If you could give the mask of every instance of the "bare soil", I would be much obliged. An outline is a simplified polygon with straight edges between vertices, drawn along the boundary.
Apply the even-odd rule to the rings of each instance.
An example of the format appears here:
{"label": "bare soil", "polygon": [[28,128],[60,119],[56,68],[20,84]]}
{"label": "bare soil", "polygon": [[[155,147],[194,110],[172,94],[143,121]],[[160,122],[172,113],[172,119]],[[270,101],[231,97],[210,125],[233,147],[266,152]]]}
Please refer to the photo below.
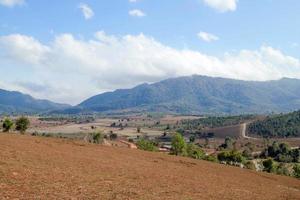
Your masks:
{"label": "bare soil", "polygon": [[19,135],[13,134],[0,134],[0,199],[110,199],[114,200],[123,199],[128,199],[146,200],[151,199],[172,200],[177,199],[181,200],[200,199],[277,199],[300,199],[300,181],[293,178],[263,173],[202,161],[156,153],[147,152],[136,150],[88,144],[82,142],[70,140]]}

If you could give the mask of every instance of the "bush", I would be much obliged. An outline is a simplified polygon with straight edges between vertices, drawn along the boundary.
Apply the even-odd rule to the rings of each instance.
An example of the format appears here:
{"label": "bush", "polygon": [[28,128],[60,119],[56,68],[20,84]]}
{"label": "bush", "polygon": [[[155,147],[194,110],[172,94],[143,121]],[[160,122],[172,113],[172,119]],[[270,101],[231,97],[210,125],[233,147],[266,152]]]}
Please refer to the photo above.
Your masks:
{"label": "bush", "polygon": [[216,156],[212,155],[208,155],[204,157],[204,160],[212,162],[218,162],[218,158]]}
{"label": "bush", "polygon": [[155,146],[154,142],[148,140],[142,139],[138,141],[137,144],[138,149],[139,149],[147,151],[156,151],[159,149]]}
{"label": "bush", "polygon": [[26,117],[21,117],[17,119],[16,124],[16,130],[21,132],[23,135],[25,132],[28,128],[30,124],[30,122],[28,118]]}
{"label": "bush", "polygon": [[115,140],[119,137],[118,136],[117,134],[112,132],[111,134],[110,132],[110,137],[109,135],[110,140]]}
{"label": "bush", "polygon": [[295,164],[293,168],[293,176],[297,178],[300,178],[300,165],[299,164]]}
{"label": "bush", "polygon": [[172,140],[171,149],[171,154],[173,155],[180,156],[178,155],[182,156],[186,156],[187,154],[186,149],[187,151],[187,145],[182,135],[178,133],[177,133],[173,136]]}
{"label": "bush", "polygon": [[97,132],[89,134],[91,135],[91,139],[90,142],[96,144],[101,144],[103,141],[104,136],[103,135],[101,132]]}
{"label": "bush", "polygon": [[280,175],[290,176],[290,172],[287,167],[284,163],[280,163],[276,170],[276,173]]}
{"label": "bush", "polygon": [[277,167],[276,164],[272,158],[270,158],[268,159],[263,161],[264,172],[265,171],[271,173],[277,172],[276,171]]}
{"label": "bush", "polygon": [[9,118],[6,118],[3,123],[2,126],[4,132],[9,132],[12,128],[14,124]]}
{"label": "bush", "polygon": [[187,147],[187,156],[195,159],[203,159],[205,156],[205,152],[200,148],[193,144],[188,144]]}
{"label": "bush", "polygon": [[247,169],[256,170],[256,168],[255,164],[251,161],[247,161],[245,164],[245,168]]}
{"label": "bush", "polygon": [[232,150],[234,151],[225,151],[218,154],[218,160],[223,161],[227,163],[233,162],[234,163],[244,163],[246,159],[244,158],[240,152],[236,151]]}

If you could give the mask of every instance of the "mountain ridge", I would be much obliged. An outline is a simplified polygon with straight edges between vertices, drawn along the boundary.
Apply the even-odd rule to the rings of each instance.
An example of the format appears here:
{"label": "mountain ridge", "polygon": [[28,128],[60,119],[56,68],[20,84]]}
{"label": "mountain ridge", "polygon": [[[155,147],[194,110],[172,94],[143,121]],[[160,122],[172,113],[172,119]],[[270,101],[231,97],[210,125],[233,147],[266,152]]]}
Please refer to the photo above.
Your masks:
{"label": "mountain ridge", "polygon": [[2,89],[0,89],[0,113],[35,113],[46,112],[52,110],[66,109],[66,108],[70,107],[69,105],[65,104],[54,103],[54,102],[48,100],[40,99],[33,98],[32,96],[16,91],[10,91]]}
{"label": "mountain ridge", "polygon": [[112,92],[103,93],[89,98],[78,105],[77,109],[86,110],[96,112],[103,112],[121,110],[141,110],[157,112],[158,111],[173,113],[188,114],[202,114],[207,113],[212,114],[216,113],[221,114],[261,113],[278,112],[285,112],[300,109],[300,94],[297,94],[300,89],[300,79],[283,78],[279,80],[263,81],[249,81],[197,75],[189,76],[167,79],[162,81],[150,84],[145,83],[129,89],[119,89]]}

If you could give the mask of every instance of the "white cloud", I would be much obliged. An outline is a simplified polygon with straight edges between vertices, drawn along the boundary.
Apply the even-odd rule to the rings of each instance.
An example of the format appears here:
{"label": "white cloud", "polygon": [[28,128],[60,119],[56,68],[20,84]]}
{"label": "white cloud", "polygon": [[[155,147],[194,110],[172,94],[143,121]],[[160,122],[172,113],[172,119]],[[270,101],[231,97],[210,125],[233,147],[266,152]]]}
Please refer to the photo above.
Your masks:
{"label": "white cloud", "polygon": [[7,73],[1,80],[0,86],[25,92],[40,98],[45,98],[61,102],[67,102],[75,104],[88,97],[102,92],[122,88],[128,88],[144,82],[153,82],[173,77],[196,74],[215,76],[247,80],[270,80],[285,77],[300,78],[300,59],[285,55],[281,51],[268,46],[263,46],[257,50],[242,50],[236,53],[226,53],[220,57],[212,56],[198,51],[174,49],[161,43],[154,39],[143,34],[119,36],[109,35],[101,31],[94,34],[94,38],[86,40],[76,38],[70,34],[57,35],[52,42],[45,44],[31,37],[16,34],[0,37],[0,68]]}
{"label": "white cloud", "polygon": [[79,5],[79,9],[80,8],[85,19],[90,19],[94,16],[94,12],[93,12],[92,8],[91,8],[86,4],[82,3]]}
{"label": "white cloud", "polygon": [[143,11],[136,9],[132,10],[129,11],[129,15],[136,17],[145,17],[146,15]]}
{"label": "white cloud", "polygon": [[199,32],[198,35],[199,38],[206,42],[210,42],[219,40],[219,37],[216,36],[210,33],[204,32]]}
{"label": "white cloud", "polygon": [[0,0],[0,4],[4,6],[11,7],[13,7],[17,5],[23,5],[25,2],[25,0]]}
{"label": "white cloud", "polygon": [[135,3],[139,0],[129,0],[130,3]]}
{"label": "white cloud", "polygon": [[204,3],[210,7],[215,9],[220,12],[235,11],[237,7],[238,0],[203,0]]}

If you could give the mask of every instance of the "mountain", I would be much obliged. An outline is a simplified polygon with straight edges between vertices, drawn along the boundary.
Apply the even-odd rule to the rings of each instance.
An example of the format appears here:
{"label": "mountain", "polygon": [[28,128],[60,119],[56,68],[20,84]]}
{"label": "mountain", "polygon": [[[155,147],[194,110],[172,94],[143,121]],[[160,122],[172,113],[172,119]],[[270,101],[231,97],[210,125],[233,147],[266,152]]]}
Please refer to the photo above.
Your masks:
{"label": "mountain", "polygon": [[56,103],[46,100],[35,99],[29,95],[14,91],[9,91],[1,89],[0,90],[0,113],[35,113],[48,111],[56,109],[57,110],[61,109],[65,109],[70,106],[69,105]]}
{"label": "mountain", "polygon": [[223,114],[258,113],[285,112],[300,109],[300,80],[285,78],[278,80],[262,82],[256,81],[246,81],[221,78],[217,78],[195,75],[194,76],[174,78],[151,84],[143,84],[131,89],[120,89],[113,92],[109,92],[94,96],[86,100],[77,106],[73,111],[91,111],[95,112],[130,111],[138,111],[161,112],[188,114]]}

